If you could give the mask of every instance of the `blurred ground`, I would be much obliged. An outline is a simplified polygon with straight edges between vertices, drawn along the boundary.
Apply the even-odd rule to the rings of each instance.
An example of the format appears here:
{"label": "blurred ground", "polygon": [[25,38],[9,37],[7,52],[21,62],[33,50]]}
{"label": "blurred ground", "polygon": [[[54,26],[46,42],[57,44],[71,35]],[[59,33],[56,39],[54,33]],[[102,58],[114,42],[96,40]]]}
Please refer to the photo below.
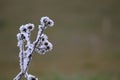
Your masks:
{"label": "blurred ground", "polygon": [[[48,16],[54,20],[56,25],[52,28],[47,29],[45,33],[49,35],[49,41],[50,41],[54,44],[54,48],[52,51],[45,55],[41,55],[35,54],[33,55],[33,59],[30,66],[30,73],[31,73],[37,76],[42,80],[120,80],[120,5],[120,1],[118,0],[63,0],[0,0],[0,56],[0,80],[11,80],[16,76],[19,71],[19,67],[18,58],[19,49],[16,46],[17,42],[16,35],[18,32],[18,28],[23,24],[30,23],[28,22],[35,23],[36,27],[39,23],[39,19],[43,16]],[[33,32],[32,39],[33,40],[34,40],[36,36],[37,31],[37,26],[35,32]]]}

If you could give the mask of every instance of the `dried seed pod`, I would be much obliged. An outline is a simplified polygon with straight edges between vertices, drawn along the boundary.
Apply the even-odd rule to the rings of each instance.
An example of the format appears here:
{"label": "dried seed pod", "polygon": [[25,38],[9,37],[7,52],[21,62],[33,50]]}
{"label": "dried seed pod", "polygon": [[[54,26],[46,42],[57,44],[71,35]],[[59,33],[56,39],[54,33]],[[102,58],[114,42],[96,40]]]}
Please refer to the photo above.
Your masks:
{"label": "dried seed pod", "polygon": [[40,21],[42,26],[44,27],[45,25],[45,27],[50,26],[51,28],[54,24],[53,19],[52,21],[49,17],[45,16],[46,17],[42,17]]}

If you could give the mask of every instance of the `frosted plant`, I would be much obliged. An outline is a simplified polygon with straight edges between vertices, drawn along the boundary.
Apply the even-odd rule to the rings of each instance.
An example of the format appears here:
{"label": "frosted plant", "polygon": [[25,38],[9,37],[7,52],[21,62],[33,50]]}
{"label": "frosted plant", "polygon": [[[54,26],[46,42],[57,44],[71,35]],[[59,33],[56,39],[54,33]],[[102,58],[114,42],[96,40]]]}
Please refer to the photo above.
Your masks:
{"label": "frosted plant", "polygon": [[32,61],[32,56],[33,52],[39,53],[40,54],[44,54],[49,51],[51,51],[53,47],[52,42],[51,44],[48,40],[47,34],[46,36],[43,32],[46,28],[51,27],[54,25],[53,19],[52,21],[49,17],[45,16],[44,18],[43,16],[40,20],[40,23],[42,24],[38,25],[38,33],[35,41],[31,42],[30,38],[31,34],[31,33],[34,29],[34,24],[29,23],[21,26],[20,27],[19,29],[20,31],[17,35],[18,44],[16,45],[18,46],[20,50],[19,55],[20,70],[21,70],[18,74],[13,80],[19,80],[23,77],[24,77],[28,80],[37,80],[39,79],[34,76],[30,74],[28,74],[28,68],[30,64],[31,59]]}

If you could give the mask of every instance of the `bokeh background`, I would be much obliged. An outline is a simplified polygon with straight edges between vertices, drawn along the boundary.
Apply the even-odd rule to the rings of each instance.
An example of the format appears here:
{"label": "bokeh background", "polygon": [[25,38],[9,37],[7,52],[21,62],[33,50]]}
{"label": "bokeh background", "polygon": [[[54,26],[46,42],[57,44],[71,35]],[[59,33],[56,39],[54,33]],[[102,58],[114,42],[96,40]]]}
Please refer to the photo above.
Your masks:
{"label": "bokeh background", "polygon": [[19,48],[16,46],[17,44],[16,34],[19,32],[19,27],[23,24],[29,23],[33,23],[36,25],[36,29],[33,31],[32,36],[32,41],[36,39],[35,38],[37,34],[37,26],[40,22],[39,21],[42,16],[48,16],[54,20],[55,24],[56,25],[52,28],[48,28],[45,32],[48,36],[50,41],[54,44],[54,49],[50,52],[44,55],[34,54],[33,57],[32,61],[30,65],[30,69],[29,72],[34,75],[35,75],[42,80],[120,80],[120,0],[0,0],[0,80],[12,80],[17,74],[20,70],[19,67],[19,57],[18,59]]}

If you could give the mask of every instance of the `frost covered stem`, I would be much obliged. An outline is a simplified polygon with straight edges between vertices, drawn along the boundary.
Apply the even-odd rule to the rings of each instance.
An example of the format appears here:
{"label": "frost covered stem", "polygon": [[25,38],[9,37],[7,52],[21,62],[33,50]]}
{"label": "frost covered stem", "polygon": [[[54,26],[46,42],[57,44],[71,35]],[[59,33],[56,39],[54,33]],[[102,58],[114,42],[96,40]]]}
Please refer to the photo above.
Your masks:
{"label": "frost covered stem", "polygon": [[38,44],[39,40],[41,40],[41,36],[43,33],[45,29],[45,25],[42,29],[41,27],[41,32],[39,29],[38,34],[38,35],[34,43],[33,42],[34,46],[33,49],[34,47],[33,51],[34,51],[37,44]]}
{"label": "frost covered stem", "polygon": [[28,61],[25,69],[24,72],[25,73],[28,71],[29,65],[32,59],[32,55],[36,47],[36,46],[41,38],[41,34],[42,35],[44,31],[46,26],[44,26],[41,31],[39,35],[39,33],[39,30],[38,33],[39,37],[38,35],[38,39],[37,37],[36,40],[33,44],[33,48],[32,49],[28,48],[30,49],[27,49],[32,51],[28,51],[26,52],[30,52],[28,56]]}

